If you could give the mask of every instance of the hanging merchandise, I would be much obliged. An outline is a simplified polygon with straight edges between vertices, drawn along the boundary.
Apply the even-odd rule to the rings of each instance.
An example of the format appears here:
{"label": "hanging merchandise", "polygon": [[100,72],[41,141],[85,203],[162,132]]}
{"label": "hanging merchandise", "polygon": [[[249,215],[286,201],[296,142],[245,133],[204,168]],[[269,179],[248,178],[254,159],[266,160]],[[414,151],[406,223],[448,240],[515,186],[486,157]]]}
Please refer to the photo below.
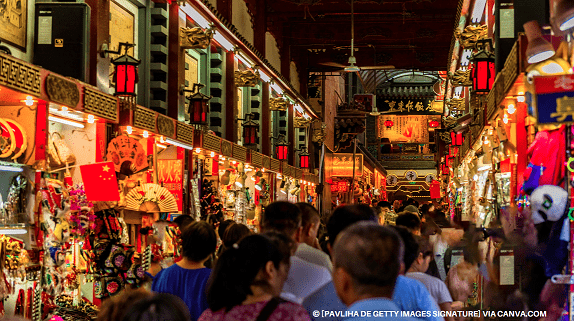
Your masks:
{"label": "hanging merchandise", "polygon": [[146,154],[142,145],[137,140],[126,135],[120,135],[110,141],[108,145],[106,157],[105,157],[107,161],[111,161],[116,172],[123,174],[128,176],[141,171],[148,167],[148,162]]}

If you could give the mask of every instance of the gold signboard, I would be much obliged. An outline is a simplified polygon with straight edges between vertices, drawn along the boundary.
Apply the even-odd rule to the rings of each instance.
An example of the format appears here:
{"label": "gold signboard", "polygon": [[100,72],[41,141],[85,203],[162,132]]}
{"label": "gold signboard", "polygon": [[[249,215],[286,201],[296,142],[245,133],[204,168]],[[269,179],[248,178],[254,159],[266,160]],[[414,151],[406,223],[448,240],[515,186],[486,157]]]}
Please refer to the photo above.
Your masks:
{"label": "gold signboard", "polygon": [[[332,160],[332,177],[353,177],[353,153],[334,153]],[[363,172],[363,154],[355,154],[355,176],[357,177],[362,176]]]}

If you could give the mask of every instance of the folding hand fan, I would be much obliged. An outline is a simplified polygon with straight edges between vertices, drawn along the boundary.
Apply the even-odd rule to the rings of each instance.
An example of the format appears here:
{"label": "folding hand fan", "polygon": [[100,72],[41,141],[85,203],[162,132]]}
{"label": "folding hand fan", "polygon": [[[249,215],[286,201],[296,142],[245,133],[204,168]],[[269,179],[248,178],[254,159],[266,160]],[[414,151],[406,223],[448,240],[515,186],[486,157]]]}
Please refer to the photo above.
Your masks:
{"label": "folding hand fan", "polygon": [[142,145],[135,139],[124,135],[122,135],[115,138],[109,143],[107,151],[106,160],[114,162],[114,167],[116,172],[120,172],[122,166],[125,162],[129,162],[130,166],[135,174],[148,166],[147,157]]}
{"label": "folding hand fan", "polygon": [[178,212],[178,207],[175,198],[167,189],[157,184],[148,183],[137,187],[131,190],[126,197],[126,209],[137,211],[154,212]]}

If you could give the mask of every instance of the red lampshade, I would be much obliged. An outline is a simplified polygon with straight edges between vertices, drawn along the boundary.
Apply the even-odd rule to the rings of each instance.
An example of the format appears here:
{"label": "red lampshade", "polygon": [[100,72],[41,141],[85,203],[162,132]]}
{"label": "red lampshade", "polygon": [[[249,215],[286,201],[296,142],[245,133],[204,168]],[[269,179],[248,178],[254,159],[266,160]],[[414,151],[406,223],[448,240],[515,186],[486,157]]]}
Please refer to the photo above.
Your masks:
{"label": "red lampshade", "polygon": [[251,114],[247,114],[246,117],[246,121],[242,124],[243,126],[243,133],[244,145],[256,145],[257,143],[257,133],[259,129],[259,124],[254,122],[253,119],[252,121],[253,115]]}
{"label": "red lampshade", "polygon": [[453,131],[452,133],[451,131],[451,145],[454,146],[462,146],[464,139],[463,134],[461,133],[457,133]]}
{"label": "red lampshade", "polygon": [[395,123],[391,120],[387,120],[384,122],[384,126],[388,127],[386,128],[391,128],[394,124]]}
{"label": "red lampshade", "polygon": [[491,52],[487,51],[485,46],[483,45],[482,49],[471,58],[472,66],[471,76],[473,83],[472,88],[474,92],[479,93],[485,93],[489,92],[492,88],[495,78],[496,73],[495,68],[495,56]]}
{"label": "red lampshade", "polygon": [[137,67],[141,61],[126,54],[123,55],[111,61],[115,68],[114,78],[115,84],[115,95],[126,96],[136,96],[136,84],[138,81],[138,69]]}
{"label": "red lampshade", "polygon": [[309,155],[306,151],[306,149],[304,149],[300,154],[300,167],[303,168],[309,168]]}
{"label": "red lampshade", "polygon": [[437,121],[435,120],[433,120],[428,123],[428,124],[430,128],[436,128],[441,124]]}
{"label": "red lampshade", "polygon": [[200,92],[200,89],[205,85],[196,83],[193,86],[193,94],[187,97],[189,100],[188,112],[190,116],[190,123],[195,124],[207,124],[207,115],[209,112],[209,107],[208,103],[212,96],[207,96]]}
{"label": "red lampshade", "polygon": [[286,160],[288,155],[288,147],[287,145],[279,144],[276,147],[276,156],[278,160]]}

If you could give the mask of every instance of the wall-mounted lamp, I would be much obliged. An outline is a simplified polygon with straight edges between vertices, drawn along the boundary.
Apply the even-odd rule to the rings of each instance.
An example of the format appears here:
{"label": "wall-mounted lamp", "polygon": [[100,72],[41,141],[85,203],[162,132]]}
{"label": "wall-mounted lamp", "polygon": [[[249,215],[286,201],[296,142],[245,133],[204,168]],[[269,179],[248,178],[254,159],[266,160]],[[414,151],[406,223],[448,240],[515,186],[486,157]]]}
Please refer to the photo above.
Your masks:
{"label": "wall-mounted lamp", "polygon": [[310,155],[307,150],[307,147],[303,147],[298,150],[299,152],[299,160],[300,160],[299,164],[301,168],[309,168],[309,159]]}
{"label": "wall-mounted lamp", "polygon": [[526,54],[528,63],[532,64],[544,61],[554,56],[555,52],[554,48],[547,40],[543,38],[540,26],[536,20],[533,20],[528,22],[523,25],[528,41],[528,45],[526,50]]}
{"label": "wall-mounted lamp", "polygon": [[574,1],[570,0],[563,0],[558,2],[556,5],[556,9],[554,11],[555,15],[556,16],[552,17],[557,25],[561,31],[565,31],[574,27]]}
{"label": "wall-mounted lamp", "polygon": [[[479,51],[470,58],[472,65],[471,77],[472,79],[472,88],[474,92],[489,92],[492,88],[495,78],[496,71],[495,68],[495,56],[492,50],[492,40],[490,38],[482,40],[478,40],[476,45]],[[487,43],[490,46],[487,48]]]}
{"label": "wall-mounted lamp", "polygon": [[180,88],[180,93],[182,96],[186,92],[191,92],[192,94],[186,97],[189,101],[188,108],[188,112],[190,116],[190,124],[207,124],[207,115],[209,112],[209,107],[208,102],[213,96],[208,96],[200,92],[201,88],[205,87],[205,85],[198,83],[194,83],[191,90],[185,89],[185,85],[182,84]]}
{"label": "wall-mounted lamp", "polygon": [[273,137],[270,138],[276,140],[275,145],[275,154],[277,159],[280,160],[287,160],[288,152],[288,148],[289,144],[287,143],[286,138],[284,134],[280,134],[277,138]]}
{"label": "wall-mounted lamp", "polygon": [[257,133],[259,129],[259,124],[253,121],[256,116],[252,113],[246,114],[244,119],[236,119],[244,122],[242,123],[243,129],[243,137],[244,141],[243,142],[245,146],[249,147],[253,147],[257,145]]}
{"label": "wall-mounted lamp", "polygon": [[129,49],[135,47],[135,44],[124,42],[120,42],[118,50],[115,51],[109,50],[106,43],[102,44],[100,54],[102,58],[107,58],[109,54],[120,54],[122,47],[125,49],[124,54],[116,58],[111,60],[111,62],[115,67],[113,79],[115,83],[115,91],[114,95],[119,96],[136,96],[135,86],[139,79],[137,66],[139,65],[141,61],[127,54]]}

